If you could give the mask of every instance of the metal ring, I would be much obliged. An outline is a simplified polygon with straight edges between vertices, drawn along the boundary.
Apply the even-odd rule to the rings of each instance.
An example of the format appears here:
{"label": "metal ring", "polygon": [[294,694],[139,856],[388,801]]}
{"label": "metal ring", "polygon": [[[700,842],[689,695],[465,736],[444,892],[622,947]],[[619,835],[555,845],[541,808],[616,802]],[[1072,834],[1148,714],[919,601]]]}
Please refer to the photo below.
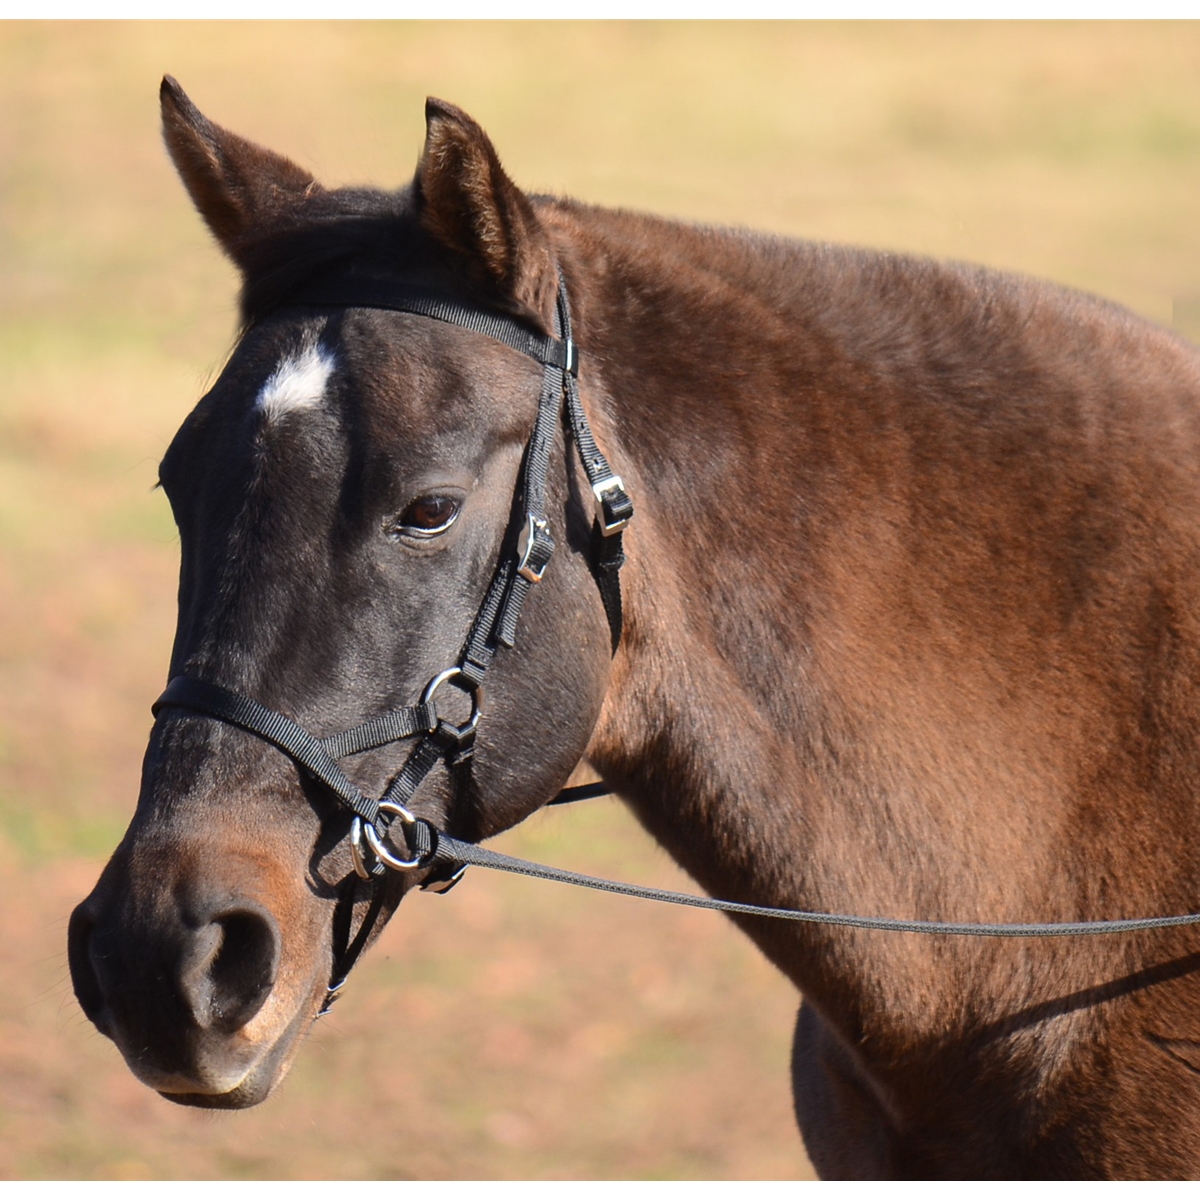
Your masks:
{"label": "metal ring", "polygon": [[[362,831],[372,851],[386,866],[399,870],[406,870],[423,865],[422,857],[418,855],[411,859],[399,858],[391,852],[373,824],[368,822],[362,822]],[[397,802],[384,800],[379,802],[380,812],[389,812],[398,817],[404,824],[415,824],[416,817],[406,808]]]}
{"label": "metal ring", "polygon": [[362,843],[364,821],[356,814],[352,821],[349,838],[352,863],[355,872],[361,879],[370,881],[372,877],[371,872],[366,863],[366,857]]}
{"label": "metal ring", "polygon": [[[482,687],[477,683],[473,682],[461,668],[456,666],[447,669],[434,676],[423,691],[420,702],[423,705],[430,704],[438,688],[444,683],[450,682],[470,696],[472,706],[470,715],[465,724],[454,728],[460,737],[474,733],[482,714],[484,697]],[[460,678],[465,684],[457,682]]]}

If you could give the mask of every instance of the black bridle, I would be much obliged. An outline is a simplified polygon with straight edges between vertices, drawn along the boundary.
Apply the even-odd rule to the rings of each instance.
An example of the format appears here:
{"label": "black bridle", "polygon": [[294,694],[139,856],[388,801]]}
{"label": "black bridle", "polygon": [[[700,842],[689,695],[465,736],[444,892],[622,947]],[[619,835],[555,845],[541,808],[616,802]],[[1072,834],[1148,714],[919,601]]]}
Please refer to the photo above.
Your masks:
{"label": "black bridle", "polygon": [[[462,305],[381,280],[349,280],[309,289],[288,300],[286,306],[378,308],[422,315],[466,328],[500,341],[543,364],[544,374],[537,415],[518,479],[515,509],[519,516],[503,543],[499,561],[456,664],[438,673],[428,682],[417,704],[392,711],[343,732],[318,739],[289,717],[218,685],[185,674],[174,677],[151,709],[157,717],[166,708],[186,709],[232,724],[275,746],[333,794],[353,815],[349,840],[355,870],[342,884],[333,922],[333,969],[322,1013],[326,1012],[366,945],[384,907],[387,870],[424,870],[422,889],[446,892],[471,864],[637,897],[738,914],[860,929],[942,935],[1032,938],[1124,933],[1200,924],[1200,913],[1160,917],[1046,923],[966,923],[863,916],[768,907],[607,881],[503,855],[453,837],[408,808],[421,784],[439,762],[447,765],[458,791],[474,750],[476,729],[484,711],[482,681],[498,649],[515,645],[518,617],[532,586],[541,580],[555,547],[544,508],[551,447],[565,408],[568,426],[596,501],[590,560],[607,616],[614,655],[623,632],[619,571],[624,561],[621,535],[634,511],[623,484],[597,446],[578,395],[579,354],[572,337],[566,286],[560,275],[553,336],[534,333],[512,317]],[[412,737],[420,740],[380,798],[367,796],[341,770],[339,759]],[[467,721],[457,724],[438,715],[437,694],[447,684],[471,698]],[[610,793],[604,784],[567,788],[548,803],[558,804]],[[372,887],[368,909],[352,938],[353,912],[362,879]],[[397,822],[406,846],[402,855],[387,835]]]}
{"label": "black bridle", "polygon": [[[386,871],[431,868],[421,886],[440,891],[453,886],[465,868],[459,862],[435,861],[440,832],[408,807],[425,779],[439,762],[448,767],[458,792],[474,752],[476,731],[484,710],[483,681],[498,649],[515,645],[519,615],[533,585],[541,580],[556,547],[545,508],[551,450],[566,409],[567,426],[590,484],[596,507],[589,561],[603,602],[615,655],[623,629],[619,571],[624,561],[622,534],[634,509],[623,484],[598,447],[578,395],[579,354],[573,339],[566,287],[560,273],[553,336],[533,332],[513,317],[473,308],[384,280],[346,279],[309,288],[286,300],[286,307],[377,308],[426,316],[489,336],[542,363],[544,370],[537,415],[525,450],[514,503],[515,521],[503,543],[498,563],[456,663],[432,677],[417,704],[392,711],[343,732],[318,739],[292,719],[248,697],[188,674],[175,675],[151,709],[156,718],[166,709],[184,709],[229,723],[273,745],[328,789],[351,814],[350,846],[356,877],[372,882],[372,901],[355,937],[349,937],[358,881],[351,875],[343,885],[334,923],[334,965],[325,1010],[366,944],[384,903]],[[349,779],[338,762],[346,757],[412,737],[419,740],[380,798],[368,796]],[[437,700],[443,686],[452,686],[469,696],[471,707],[467,721],[457,724],[439,715]],[[554,803],[596,794],[595,786],[563,791]],[[387,835],[397,821],[408,845],[401,853]]]}

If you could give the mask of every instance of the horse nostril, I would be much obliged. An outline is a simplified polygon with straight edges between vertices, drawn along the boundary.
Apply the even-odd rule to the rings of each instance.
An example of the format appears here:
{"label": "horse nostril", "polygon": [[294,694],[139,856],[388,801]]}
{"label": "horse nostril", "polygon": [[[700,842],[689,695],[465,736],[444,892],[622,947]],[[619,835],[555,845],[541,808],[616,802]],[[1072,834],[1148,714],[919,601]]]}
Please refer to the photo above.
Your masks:
{"label": "horse nostril", "polygon": [[88,1019],[97,1024],[106,1004],[105,998],[91,958],[91,942],[96,920],[84,911],[83,905],[78,905],[73,911],[68,924],[68,963],[77,1000]]}
{"label": "horse nostril", "polygon": [[185,957],[180,974],[181,989],[199,1026],[232,1032],[248,1023],[263,1005],[275,982],[280,954],[280,939],[274,919],[264,910],[240,908],[216,914],[205,927],[197,932],[192,949]]}

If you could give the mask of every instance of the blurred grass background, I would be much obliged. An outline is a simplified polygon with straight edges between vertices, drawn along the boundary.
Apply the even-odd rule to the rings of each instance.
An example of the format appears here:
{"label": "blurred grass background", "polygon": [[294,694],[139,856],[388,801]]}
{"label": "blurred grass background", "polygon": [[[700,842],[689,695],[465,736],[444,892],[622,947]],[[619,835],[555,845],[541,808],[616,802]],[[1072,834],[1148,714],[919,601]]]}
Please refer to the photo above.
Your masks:
{"label": "blurred grass background", "polygon": [[[150,490],[169,436],[219,368],[232,336],[235,280],[192,212],[158,141],[156,84],[171,71],[210,117],[295,158],[327,182],[404,183],[421,148],[423,97],[433,93],[466,107],[490,132],[511,175],[522,186],[681,217],[982,262],[1093,290],[1196,337],[1200,327],[1200,28],[1192,24],[181,24],[0,24],[0,965],[0,1176],[11,1178],[539,1178],[782,1178],[810,1172],[791,1119],[786,1064],[795,993],[721,918],[474,874],[450,896],[409,901],[274,1099],[248,1114],[216,1115],[173,1108],[131,1079],[114,1049],[83,1021],[71,996],[63,948],[68,910],[88,889],[131,814],[152,699],[162,685],[173,622],[177,543],[164,498]],[[537,817],[502,840],[510,849],[597,873],[688,886],[615,803]]]}

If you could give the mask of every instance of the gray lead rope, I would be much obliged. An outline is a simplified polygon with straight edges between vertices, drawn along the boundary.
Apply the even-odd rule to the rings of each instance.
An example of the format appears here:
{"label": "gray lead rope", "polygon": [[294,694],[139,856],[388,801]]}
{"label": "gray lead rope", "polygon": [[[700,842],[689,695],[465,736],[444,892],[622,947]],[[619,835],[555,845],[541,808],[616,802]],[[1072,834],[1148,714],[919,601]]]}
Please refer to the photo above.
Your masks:
{"label": "gray lead rope", "polygon": [[420,819],[409,832],[414,848],[427,865],[444,867],[476,866],[643,899],[716,911],[822,925],[921,934],[1009,938],[1039,938],[1104,935],[1200,924],[1200,913],[1161,917],[1052,923],[969,923],[873,917],[769,907],[730,901],[606,880],[505,855],[442,833]]}

